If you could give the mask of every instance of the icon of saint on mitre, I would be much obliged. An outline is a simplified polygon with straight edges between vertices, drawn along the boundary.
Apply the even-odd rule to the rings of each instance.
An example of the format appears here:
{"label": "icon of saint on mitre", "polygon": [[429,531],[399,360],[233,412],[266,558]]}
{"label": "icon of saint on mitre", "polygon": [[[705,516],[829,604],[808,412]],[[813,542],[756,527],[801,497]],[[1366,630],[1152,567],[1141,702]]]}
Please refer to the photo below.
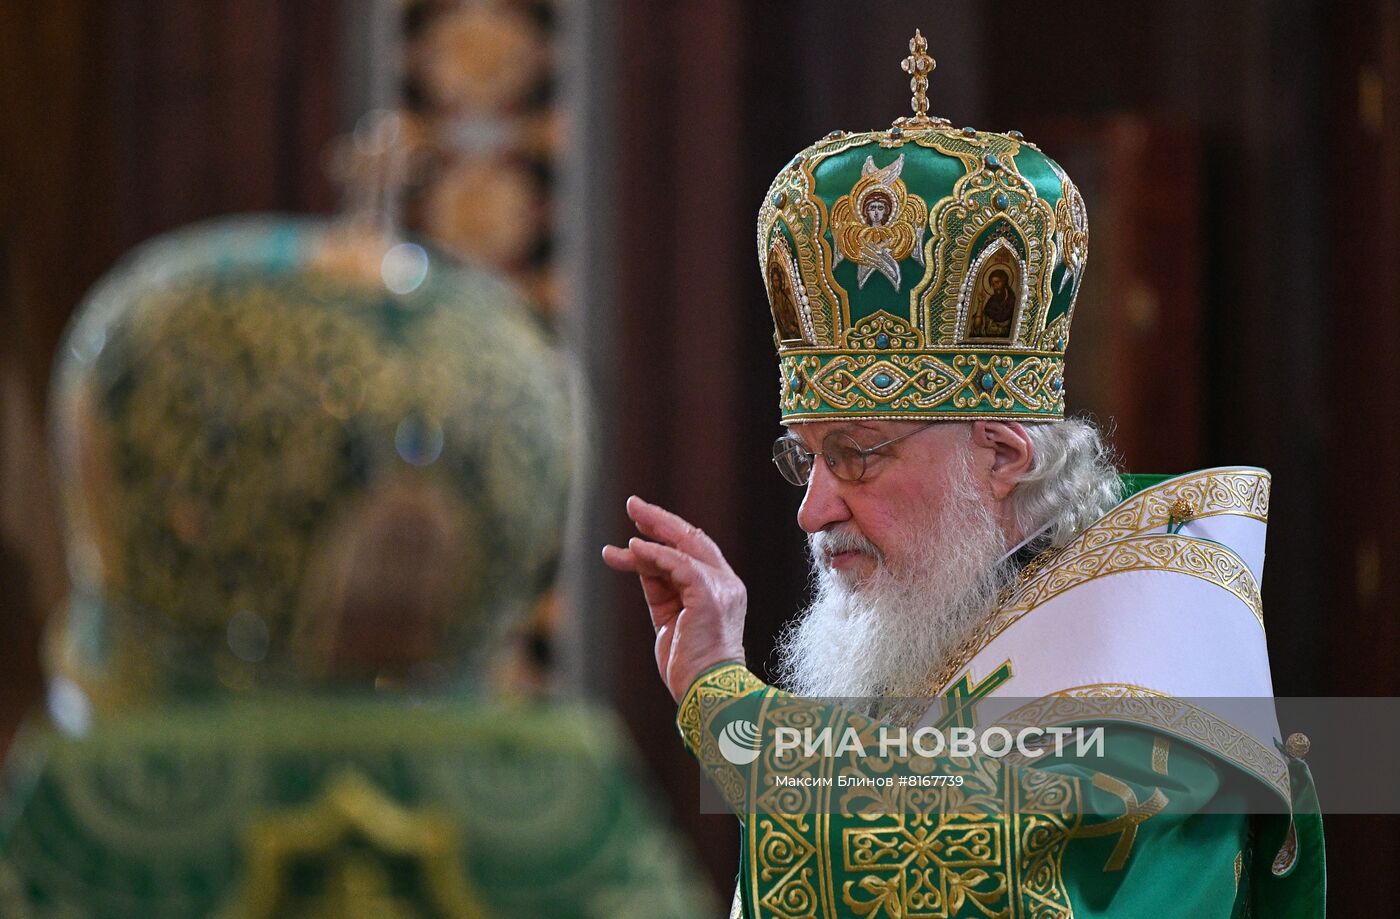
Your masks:
{"label": "icon of saint on mitre", "polygon": [[900,262],[912,256],[922,267],[924,263],[923,239],[928,219],[927,205],[917,196],[908,192],[900,177],[905,156],[901,154],[886,166],[877,168],[872,157],[868,155],[862,168],[862,175],[849,193],[836,201],[831,210],[832,234],[835,246],[833,268],[844,259],[856,263],[858,287],[862,289],[873,274],[879,271],[897,291],[901,284]]}
{"label": "icon of saint on mitre", "polygon": [[797,283],[794,274],[791,253],[783,238],[778,236],[769,250],[766,266],[769,299],[779,344],[811,344],[811,336],[803,317]]}
{"label": "icon of saint on mitre", "polygon": [[972,288],[965,336],[966,340],[1009,342],[1013,335],[1021,285],[1021,267],[1008,249],[999,247],[980,262]]}

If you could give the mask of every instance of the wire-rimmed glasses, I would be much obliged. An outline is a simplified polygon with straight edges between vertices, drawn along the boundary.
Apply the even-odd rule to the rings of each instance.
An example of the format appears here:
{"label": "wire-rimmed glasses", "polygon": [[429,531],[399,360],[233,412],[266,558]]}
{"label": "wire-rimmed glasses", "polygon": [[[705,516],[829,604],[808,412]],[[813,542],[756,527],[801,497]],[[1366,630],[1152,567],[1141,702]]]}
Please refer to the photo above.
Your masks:
{"label": "wire-rimmed glasses", "polygon": [[862,447],[850,434],[843,432],[832,432],[823,439],[821,451],[808,451],[797,438],[785,434],[773,443],[773,461],[784,478],[794,486],[805,486],[809,481],[815,457],[821,456],[828,469],[840,480],[859,483],[865,474],[868,457],[879,450],[933,426],[937,422],[931,422],[870,447]]}

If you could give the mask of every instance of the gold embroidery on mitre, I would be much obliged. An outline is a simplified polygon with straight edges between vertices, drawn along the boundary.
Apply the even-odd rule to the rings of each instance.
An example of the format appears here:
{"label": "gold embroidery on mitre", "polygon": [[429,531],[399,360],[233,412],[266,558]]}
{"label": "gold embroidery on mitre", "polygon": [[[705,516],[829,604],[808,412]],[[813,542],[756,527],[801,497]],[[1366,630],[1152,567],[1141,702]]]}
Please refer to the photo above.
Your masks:
{"label": "gold embroidery on mitre", "polygon": [[813,345],[814,339],[811,316],[800,276],[785,238],[780,234],[776,234],[769,249],[765,269],[765,280],[777,338],[779,345]]}
{"label": "gold embroidery on mitre", "polygon": [[1047,163],[1061,181],[1061,197],[1055,208],[1055,228],[1054,242],[1059,256],[1065,268],[1056,292],[1063,292],[1067,285],[1072,287],[1071,303],[1076,299],[1087,261],[1088,238],[1087,213],[1082,195],[1058,164],[1047,159]]}
{"label": "gold embroidery on mitre", "polygon": [[835,245],[833,268],[844,259],[858,264],[857,277],[858,287],[863,288],[871,275],[879,271],[897,291],[901,284],[900,262],[912,256],[920,266],[924,265],[923,238],[928,222],[928,208],[923,200],[908,191],[900,177],[905,159],[901,152],[889,165],[877,168],[872,156],[867,156],[861,176],[848,194],[837,200],[831,211],[832,235]]}

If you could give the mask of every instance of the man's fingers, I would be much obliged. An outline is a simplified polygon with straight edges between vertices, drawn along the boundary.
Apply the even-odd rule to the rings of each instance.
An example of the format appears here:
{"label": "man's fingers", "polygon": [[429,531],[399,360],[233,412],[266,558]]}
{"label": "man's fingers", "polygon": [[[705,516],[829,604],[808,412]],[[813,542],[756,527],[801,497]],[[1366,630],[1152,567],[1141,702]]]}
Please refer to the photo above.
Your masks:
{"label": "man's fingers", "polygon": [[715,543],[701,530],[677,515],[657,505],[652,504],[634,495],[627,500],[627,513],[645,536],[681,550],[714,567],[723,567],[725,563],[722,554]]}
{"label": "man's fingers", "polygon": [[[638,574],[656,634],[654,654],[663,678],[676,700],[699,671],[714,661],[743,658],[740,634],[746,605],[745,588],[726,563],[713,541],[681,518],[635,497],[628,500],[628,512],[645,538],[630,538],[626,547],[605,546],[603,560],[615,570]],[[682,637],[681,619],[696,618],[696,629],[685,628],[687,634],[698,631],[698,637]]]}
{"label": "man's fingers", "polygon": [[[634,550],[639,545],[656,546],[655,542],[646,542],[642,539],[632,538],[625,550],[613,545],[603,546],[603,561],[616,572],[625,572],[631,574],[639,574],[646,579],[650,577],[671,577],[671,571],[666,566],[658,565],[657,560],[649,555],[638,555]],[[658,546],[667,550],[670,546]]]}
{"label": "man's fingers", "polygon": [[605,545],[602,551],[602,558],[609,567],[617,571],[627,573],[637,573],[636,560],[630,550],[611,545]]}
{"label": "man's fingers", "polygon": [[633,537],[629,542],[629,547],[639,566],[639,572],[667,577],[680,589],[697,584],[706,576],[703,563],[684,552],[666,545]]}

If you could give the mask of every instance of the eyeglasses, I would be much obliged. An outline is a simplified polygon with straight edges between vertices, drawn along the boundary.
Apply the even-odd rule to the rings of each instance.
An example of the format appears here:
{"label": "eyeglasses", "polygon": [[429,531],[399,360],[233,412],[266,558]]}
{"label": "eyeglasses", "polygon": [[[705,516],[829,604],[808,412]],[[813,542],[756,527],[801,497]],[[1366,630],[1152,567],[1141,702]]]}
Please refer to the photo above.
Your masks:
{"label": "eyeglasses", "polygon": [[796,438],[788,435],[778,438],[773,445],[773,461],[784,478],[794,486],[805,486],[810,478],[815,456],[821,456],[828,469],[839,479],[849,482],[860,482],[866,472],[868,456],[888,446],[933,426],[935,421],[870,447],[862,447],[848,433],[832,432],[823,439],[821,452],[807,451]]}

